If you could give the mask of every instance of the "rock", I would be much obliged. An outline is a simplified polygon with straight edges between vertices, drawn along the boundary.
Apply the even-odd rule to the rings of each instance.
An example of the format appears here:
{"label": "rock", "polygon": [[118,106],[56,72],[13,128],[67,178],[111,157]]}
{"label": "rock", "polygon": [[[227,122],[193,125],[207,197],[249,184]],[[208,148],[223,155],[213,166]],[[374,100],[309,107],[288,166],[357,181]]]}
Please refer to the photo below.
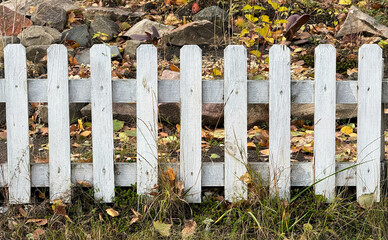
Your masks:
{"label": "rock", "polygon": [[180,72],[173,71],[169,70],[164,70],[161,75],[160,79],[167,80],[174,80],[172,79],[179,80],[180,78]]}
{"label": "rock", "polygon": [[217,6],[210,6],[212,7],[208,7],[200,11],[196,14],[193,16],[193,20],[196,21],[206,20],[211,22],[214,23],[220,27],[223,27],[226,22],[227,22],[228,16],[226,12],[224,10]]}
{"label": "rock", "polygon": [[3,62],[4,54],[4,47],[9,44],[13,44],[20,43],[20,41],[17,37],[13,36],[3,36],[1,40],[0,41],[0,62]]}
{"label": "rock", "polygon": [[[85,103],[70,103],[69,106],[69,111],[70,117],[69,115],[70,124],[75,123],[76,123],[78,119],[83,117],[81,110],[85,105],[88,105]],[[48,105],[40,105],[37,107],[37,111],[40,121],[43,123],[48,123]]]}
{"label": "rock", "polygon": [[110,45],[112,46],[109,46],[111,51],[111,58],[114,59],[121,59],[122,57],[120,52],[118,46],[114,45]]}
{"label": "rock", "polygon": [[370,34],[384,37],[388,39],[388,27],[385,26],[376,22],[374,18],[363,12],[356,7],[355,6],[351,6],[345,21],[341,28],[335,37],[339,37],[350,34],[356,34],[362,32],[366,32]]}
{"label": "rock", "polygon": [[24,16],[6,7],[2,6],[0,8],[0,23],[1,35],[4,36],[16,36],[25,28],[27,28],[32,25],[32,21],[27,18]]}
{"label": "rock", "polygon": [[136,49],[140,46],[141,42],[136,40],[129,40],[127,41],[126,42],[126,46],[124,50],[124,53],[128,55],[129,55],[129,57],[134,59],[135,57],[136,59]]}
{"label": "rock", "polygon": [[40,25],[45,25],[56,29],[60,31],[62,31],[64,28],[67,22],[67,16],[66,12],[67,11],[62,8],[50,3],[51,2],[46,2],[39,5],[32,15],[32,20],[35,24]]}
{"label": "rock", "polygon": [[92,20],[97,16],[102,16],[109,19],[113,21],[118,21],[123,22],[128,20],[132,20],[139,19],[146,13],[140,12],[132,12],[128,9],[115,8],[99,7],[95,7],[91,6],[93,7],[86,7],[84,10],[84,17],[87,19]]}
{"label": "rock", "polygon": [[[0,124],[2,124],[6,123],[6,106],[4,102],[1,102],[0,105]],[[28,104],[28,116],[31,117],[34,112],[34,111],[30,104]]]}
{"label": "rock", "polygon": [[59,32],[55,29],[49,27],[41,26],[30,26],[30,27],[22,31],[18,36],[18,37],[21,41],[22,44],[26,47],[32,46],[35,45],[48,45],[60,42],[61,37],[61,33]]}
{"label": "rock", "polygon": [[90,49],[84,49],[84,50],[77,52],[74,57],[75,57],[78,63],[78,64],[82,65],[81,64],[87,65],[90,64]]}
{"label": "rock", "polygon": [[92,22],[90,26],[90,31],[93,39],[96,38],[100,40],[101,41],[109,41],[115,37],[116,37],[120,30],[119,26],[116,23],[109,19],[102,16],[96,16]]}
{"label": "rock", "polygon": [[89,30],[87,25],[83,24],[72,28],[63,32],[62,35],[61,41],[70,40],[74,41],[78,43],[80,47],[89,47],[90,45],[90,37]]}
{"label": "rock", "polygon": [[220,28],[215,26],[211,22],[206,20],[201,20],[203,21],[192,22],[181,26],[172,31],[167,35],[163,38],[167,43],[178,46],[189,45],[214,44],[217,45],[222,41],[223,36],[222,32]]}
{"label": "rock", "polygon": [[0,5],[8,8],[19,13],[20,14],[27,16],[31,16],[30,9],[30,7],[35,7],[45,1],[43,0],[9,0],[7,1],[3,1]]}
{"label": "rock", "polygon": [[51,46],[49,45],[33,45],[35,46],[30,46],[26,48],[26,58],[29,60],[35,62],[33,63],[38,63],[43,57],[47,55],[47,49]]}
{"label": "rock", "polygon": [[[307,120],[313,120],[314,118],[314,104],[292,104],[291,107],[291,114],[293,118],[297,118]],[[356,118],[357,116],[357,105],[355,104],[337,104],[336,109],[336,119],[343,119]]]}
{"label": "rock", "polygon": [[[118,103],[114,103],[112,104],[113,118],[122,121],[131,122],[135,123],[136,121],[136,104]],[[82,108],[81,111],[82,115],[87,118],[91,120],[91,104],[88,104]]]}
{"label": "rock", "polygon": [[161,37],[171,30],[175,28],[174,26],[170,26],[162,24],[152,21],[148,19],[145,19],[137,23],[126,32],[123,36],[128,37],[129,37],[134,34],[139,34],[143,35],[146,32],[152,33],[152,26],[154,26],[157,30],[159,34]]}

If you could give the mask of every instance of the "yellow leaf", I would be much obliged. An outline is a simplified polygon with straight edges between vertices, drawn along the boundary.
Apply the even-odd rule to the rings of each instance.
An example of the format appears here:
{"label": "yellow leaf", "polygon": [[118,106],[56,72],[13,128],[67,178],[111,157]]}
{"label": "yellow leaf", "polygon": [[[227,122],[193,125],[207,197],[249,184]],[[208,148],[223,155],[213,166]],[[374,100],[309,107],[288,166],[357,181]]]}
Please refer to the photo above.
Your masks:
{"label": "yellow leaf", "polygon": [[269,16],[267,15],[262,15],[261,18],[263,22],[270,23],[269,18]]}
{"label": "yellow leaf", "polygon": [[81,117],[79,120],[78,118],[78,123],[79,127],[81,130],[85,130],[83,126],[83,123]]}
{"label": "yellow leaf", "polygon": [[294,51],[294,53],[297,53],[303,51],[303,49],[301,48],[296,48]]}
{"label": "yellow leaf", "polygon": [[250,174],[247,172],[243,174],[239,179],[240,180],[243,182],[248,184],[252,182]]}
{"label": "yellow leaf", "polygon": [[108,208],[110,209],[106,209],[106,211],[108,214],[109,215],[112,217],[117,217],[119,214],[117,211],[112,208]]}
{"label": "yellow leaf", "polygon": [[351,0],[340,0],[339,3],[341,5],[351,5]]}
{"label": "yellow leaf", "polygon": [[167,224],[163,223],[160,221],[154,221],[153,224],[154,228],[159,232],[159,234],[165,237],[169,237],[170,235],[170,229],[172,225],[173,224]]}
{"label": "yellow leaf", "polygon": [[176,124],[176,127],[179,134],[180,131],[180,124]]}
{"label": "yellow leaf", "polygon": [[278,8],[278,4],[273,2],[270,0],[268,0],[268,3],[272,6],[274,10],[277,10]]}
{"label": "yellow leaf", "polygon": [[261,56],[261,52],[257,50],[252,50],[251,53],[257,57],[259,58]]}
{"label": "yellow leaf", "polygon": [[278,11],[280,12],[289,10],[286,8],[288,7],[279,7]]}
{"label": "yellow leaf", "polygon": [[267,10],[263,7],[255,5],[253,8],[255,9],[253,10]]}
{"label": "yellow leaf", "polygon": [[250,148],[256,148],[256,146],[253,142],[249,142],[248,144],[247,142],[247,147]]}
{"label": "yellow leaf", "polygon": [[179,5],[177,6],[182,5],[183,5],[187,3],[188,0],[176,0],[176,5]]}
{"label": "yellow leaf", "polygon": [[213,71],[213,76],[221,76],[222,75],[221,71],[217,68],[214,68]]}
{"label": "yellow leaf", "polygon": [[243,29],[240,34],[240,37],[242,37],[246,34],[250,32],[246,29]]}
{"label": "yellow leaf", "polygon": [[246,4],[242,10],[243,11],[249,10],[252,9],[252,6],[248,4],[247,5]]}
{"label": "yellow leaf", "polygon": [[168,177],[170,181],[174,181],[175,179],[175,173],[173,169],[169,167],[166,172],[166,174]]}
{"label": "yellow leaf", "polygon": [[264,155],[269,155],[269,149],[263,149],[265,150],[261,150],[260,153]]}
{"label": "yellow leaf", "polygon": [[258,21],[258,18],[253,16],[254,15],[249,14],[245,14],[245,16],[249,21],[254,22]]}
{"label": "yellow leaf", "polygon": [[347,135],[351,135],[349,134],[353,133],[353,128],[349,126],[346,126],[342,127],[340,131],[345,134]]}

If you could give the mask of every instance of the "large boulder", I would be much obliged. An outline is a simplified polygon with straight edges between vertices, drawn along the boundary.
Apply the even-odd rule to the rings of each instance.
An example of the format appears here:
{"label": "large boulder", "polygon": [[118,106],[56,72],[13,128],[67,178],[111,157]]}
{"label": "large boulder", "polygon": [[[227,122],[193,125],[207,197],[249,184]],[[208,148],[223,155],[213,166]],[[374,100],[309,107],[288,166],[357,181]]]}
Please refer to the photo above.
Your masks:
{"label": "large boulder", "polygon": [[136,56],[136,51],[139,46],[140,46],[141,42],[142,41],[134,40],[129,40],[127,41],[126,42],[126,47],[125,45],[124,53],[128,55],[130,58],[134,59]]}
{"label": "large boulder", "polygon": [[152,26],[154,26],[157,30],[159,34],[161,37],[176,27],[162,24],[152,21],[148,19],[145,19],[137,23],[128,30],[123,36],[127,37],[131,37],[131,35],[135,34],[139,34],[144,35],[146,31],[147,32],[152,33]]}
{"label": "large boulder", "polygon": [[224,10],[217,6],[210,6],[212,7],[208,7],[200,11],[196,14],[193,16],[193,20],[196,21],[206,20],[216,24],[217,25],[221,27],[223,27],[226,22],[227,22],[228,16],[226,12]]}
{"label": "large boulder", "polygon": [[37,25],[43,25],[51,27],[61,31],[63,30],[67,22],[67,17],[66,10],[54,4],[54,5],[49,2],[45,2],[41,4],[37,7],[37,9],[33,12],[31,20]]}
{"label": "large boulder", "polygon": [[[74,123],[76,123],[78,119],[83,117],[81,110],[86,104],[84,103],[70,103],[69,106],[69,115],[70,113],[69,119],[71,124]],[[37,113],[41,122],[44,123],[48,123],[48,105],[39,105],[37,109]]]}
{"label": "large boulder", "polygon": [[88,26],[84,24],[77,26],[63,32],[62,35],[61,41],[64,41],[69,40],[74,41],[78,43],[80,47],[89,47],[90,45],[90,36]]}
{"label": "large boulder", "polygon": [[74,10],[80,8],[74,4],[74,1],[68,0],[9,0],[7,1],[3,1],[0,5],[3,6],[10,8],[10,9],[19,13],[26,16],[30,16],[36,11],[31,11],[32,9],[36,10],[39,5],[43,3],[46,3],[63,9],[67,12],[68,11]]}
{"label": "large boulder", "polygon": [[23,29],[28,27],[32,25],[32,24],[31,20],[30,20],[23,15],[16,12],[6,7],[2,6],[0,6],[0,27],[1,35],[4,36],[17,36]]}
{"label": "large boulder", "polygon": [[96,16],[92,22],[90,28],[91,35],[93,36],[93,40],[95,38],[105,42],[105,41],[109,41],[116,37],[120,31],[119,27],[116,23],[109,19],[105,17],[101,16]]}
{"label": "large boulder", "polygon": [[[314,118],[314,104],[292,104],[291,109],[291,113],[292,117],[302,119],[313,120]],[[345,119],[356,118],[357,116],[357,105],[355,104],[337,104],[336,107],[336,119]]]}
{"label": "large boulder", "polygon": [[51,46],[49,45],[33,45],[35,46],[30,46],[26,48],[26,58],[29,60],[35,62],[33,63],[38,63],[43,57],[47,55],[47,49]]}
{"label": "large boulder", "polygon": [[30,26],[30,27],[22,31],[18,36],[18,37],[21,41],[22,44],[26,47],[32,46],[35,45],[48,45],[56,43],[59,43],[61,38],[61,33],[55,29],[49,27],[43,26]]}
{"label": "large boulder", "polygon": [[211,22],[206,20],[197,21],[186,24],[179,27],[175,29],[162,38],[168,43],[172,45],[180,46],[187,45],[200,45],[213,44],[218,45],[222,41],[223,37],[222,30]]}
{"label": "large boulder", "polygon": [[384,37],[388,39],[388,27],[378,23],[374,18],[363,12],[356,7],[355,6],[351,6],[345,21],[336,36],[339,37],[350,34],[356,34],[362,32],[366,32],[370,34]]}

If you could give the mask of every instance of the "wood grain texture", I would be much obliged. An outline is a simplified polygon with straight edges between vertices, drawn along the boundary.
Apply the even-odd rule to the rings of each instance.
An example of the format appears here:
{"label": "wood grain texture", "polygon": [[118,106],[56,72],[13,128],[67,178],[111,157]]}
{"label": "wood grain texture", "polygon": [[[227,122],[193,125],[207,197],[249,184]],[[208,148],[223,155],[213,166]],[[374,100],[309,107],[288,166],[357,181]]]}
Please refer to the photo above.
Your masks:
{"label": "wood grain texture", "polygon": [[137,193],[140,195],[148,194],[158,181],[158,154],[157,147],[158,129],[158,92],[157,69],[157,49],[152,45],[141,45],[137,50],[137,102],[136,106],[137,112]]}
{"label": "wood grain texture", "polygon": [[186,201],[194,203],[201,203],[201,179],[202,151],[201,142],[202,138],[201,134],[202,124],[202,51],[197,45],[188,45],[181,48],[180,52],[181,64],[180,78],[181,110],[181,121],[180,144],[180,178],[185,185],[185,190],[189,190],[186,196]]}
{"label": "wood grain texture", "polygon": [[225,150],[225,200],[232,202],[247,199],[247,185],[239,179],[247,172],[246,166],[247,162],[247,75],[247,51],[242,45],[236,46],[229,45],[225,50],[224,57],[224,74],[225,78],[224,87],[224,106]]}
{"label": "wood grain texture", "polygon": [[26,52],[24,47],[18,44],[16,45],[11,44],[6,46],[4,53],[5,80],[6,84],[5,88],[6,102],[7,139],[7,156],[8,166],[9,188],[9,200],[11,204],[29,203],[31,191],[30,172],[29,139],[28,106],[27,84],[26,61]]}
{"label": "wood grain texture", "polygon": [[60,199],[65,202],[70,202],[71,186],[71,172],[70,157],[69,108],[68,72],[68,65],[67,48],[62,45],[52,45],[48,50],[47,60],[48,74],[48,112],[49,134],[49,151],[50,185],[50,202],[56,199]]}
{"label": "wood grain texture", "polygon": [[357,163],[363,163],[357,166],[357,198],[369,194],[373,194],[375,202],[380,200],[380,171],[381,149],[381,141],[384,141],[384,138],[381,126],[382,122],[382,106],[381,102],[382,92],[383,63],[382,56],[382,49],[377,45],[371,45],[367,44],[362,46],[359,50],[359,57],[358,104],[357,142],[357,148],[358,156]]}
{"label": "wood grain texture", "polygon": [[281,199],[289,199],[291,182],[290,175],[290,118],[291,114],[290,109],[291,99],[290,76],[290,52],[289,48],[283,45],[275,45],[270,49],[269,56],[269,75],[270,79],[269,88],[269,147],[270,154],[269,156],[270,170],[270,192],[272,196],[277,196]]}
{"label": "wood grain texture", "polygon": [[107,45],[99,44],[93,46],[90,51],[91,71],[91,97],[92,113],[93,133],[92,137],[93,151],[93,179],[95,194],[94,192],[95,199],[100,199],[104,202],[111,202],[115,194],[114,189],[114,164],[113,125],[112,102],[111,60],[110,49]]}
{"label": "wood grain texture", "polygon": [[336,114],[336,50],[333,45],[326,44],[324,45],[319,45],[315,50],[315,102],[314,125],[314,152],[315,174],[315,181],[318,182],[315,186],[315,194],[324,196],[328,202],[332,202],[335,197],[335,176],[327,177],[335,172],[335,148]]}

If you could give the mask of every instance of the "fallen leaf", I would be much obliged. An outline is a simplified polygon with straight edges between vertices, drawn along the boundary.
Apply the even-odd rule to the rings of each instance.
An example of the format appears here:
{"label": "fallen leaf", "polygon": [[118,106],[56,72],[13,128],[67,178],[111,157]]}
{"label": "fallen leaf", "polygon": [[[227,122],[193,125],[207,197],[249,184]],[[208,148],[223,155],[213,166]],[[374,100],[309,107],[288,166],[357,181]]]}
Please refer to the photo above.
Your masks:
{"label": "fallen leaf", "polygon": [[90,135],[91,135],[92,132],[90,131],[85,131],[81,133],[80,136],[87,137]]}
{"label": "fallen leaf", "polygon": [[351,135],[349,134],[353,133],[353,128],[349,126],[346,126],[342,127],[340,131],[345,134],[347,135]]}
{"label": "fallen leaf", "polygon": [[106,211],[108,214],[109,215],[112,217],[117,217],[119,214],[117,211],[112,208],[108,208],[110,209],[106,209]]}
{"label": "fallen leaf", "polygon": [[27,218],[28,216],[27,212],[20,206],[18,208],[19,213],[24,217]]}
{"label": "fallen leaf", "polygon": [[243,182],[248,184],[252,182],[251,179],[251,177],[249,173],[247,172],[243,174],[239,179]]}
{"label": "fallen leaf", "polygon": [[343,5],[351,5],[351,0],[340,0],[338,4]]}
{"label": "fallen leaf", "polygon": [[256,145],[252,142],[251,142],[247,143],[248,150],[249,149],[255,149],[256,147]]}
{"label": "fallen leaf", "polygon": [[260,153],[264,155],[269,155],[269,149],[263,149],[265,150],[261,150]]}
{"label": "fallen leaf", "polygon": [[52,208],[55,214],[66,216],[66,204],[64,204],[62,200],[58,199],[54,199],[56,200],[53,200]]}
{"label": "fallen leaf", "polygon": [[218,154],[212,153],[210,157],[212,159],[217,159],[221,157],[218,155]]}
{"label": "fallen leaf", "polygon": [[45,232],[46,231],[40,228],[37,228],[33,233],[34,239],[39,239],[41,235],[43,235]]}
{"label": "fallen leaf", "polygon": [[169,167],[166,172],[166,174],[168,177],[170,181],[174,181],[175,179],[175,173],[173,169]]}
{"label": "fallen leaf", "polygon": [[25,223],[36,223],[41,226],[43,226],[47,224],[47,219],[30,219]]}
{"label": "fallen leaf", "polygon": [[160,221],[154,221],[153,224],[154,228],[159,232],[159,234],[165,237],[169,237],[170,235],[170,231],[172,224],[167,224],[163,223]]}
{"label": "fallen leaf", "polygon": [[82,187],[88,187],[88,188],[93,186],[87,181],[82,180],[78,180],[76,181],[77,185],[78,185]]}
{"label": "fallen leaf", "polygon": [[191,219],[192,220],[189,220],[185,222],[185,226],[183,230],[182,231],[182,236],[184,239],[189,237],[193,235],[195,233],[196,227],[197,225],[195,221]]}
{"label": "fallen leaf", "polygon": [[175,187],[177,190],[177,194],[178,196],[182,196],[182,194],[184,190],[184,183],[180,180],[179,180],[175,183]]}
{"label": "fallen leaf", "polygon": [[374,200],[374,194],[372,193],[370,194],[364,194],[358,197],[357,201],[361,207],[365,209],[369,209],[373,206]]}

